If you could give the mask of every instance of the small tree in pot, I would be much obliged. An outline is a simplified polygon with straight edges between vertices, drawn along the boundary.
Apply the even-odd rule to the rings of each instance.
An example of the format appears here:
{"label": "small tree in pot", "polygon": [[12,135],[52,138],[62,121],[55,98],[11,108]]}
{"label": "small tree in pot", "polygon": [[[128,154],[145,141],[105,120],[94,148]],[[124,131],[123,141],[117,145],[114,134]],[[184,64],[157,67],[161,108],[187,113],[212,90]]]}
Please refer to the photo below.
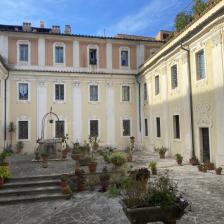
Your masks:
{"label": "small tree in pot", "polygon": [[103,172],[99,177],[101,184],[101,190],[99,191],[103,192],[106,192],[108,188],[109,184],[110,176],[108,173],[107,167],[104,167],[102,171]]}
{"label": "small tree in pot", "polygon": [[183,157],[181,154],[177,153],[175,156],[176,160],[178,164],[178,165],[182,165]]}
{"label": "small tree in pot", "polygon": [[113,164],[115,168],[119,168],[123,166],[127,161],[127,154],[123,152],[115,152],[111,154],[110,159],[111,163]]}
{"label": "small tree in pot", "polygon": [[160,159],[165,159],[165,154],[168,150],[169,149],[163,146],[161,147],[155,148],[155,152],[158,152],[160,157]]}
{"label": "small tree in pot", "polygon": [[100,139],[99,140],[97,136],[89,136],[89,141],[91,152],[91,160],[88,166],[89,168],[89,172],[94,173],[96,172],[97,163],[95,157],[94,158],[94,153],[97,152],[97,151],[99,147]]}
{"label": "small tree in pot", "polygon": [[152,171],[152,175],[157,175],[157,166],[156,168],[157,163],[155,161],[151,161],[148,166],[151,170]]}

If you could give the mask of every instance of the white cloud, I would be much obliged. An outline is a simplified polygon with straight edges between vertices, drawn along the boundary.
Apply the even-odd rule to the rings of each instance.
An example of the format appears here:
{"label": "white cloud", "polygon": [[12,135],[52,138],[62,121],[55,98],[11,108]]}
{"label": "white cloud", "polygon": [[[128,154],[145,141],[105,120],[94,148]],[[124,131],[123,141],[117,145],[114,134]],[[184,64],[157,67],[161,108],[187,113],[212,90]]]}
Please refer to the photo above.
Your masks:
{"label": "white cloud", "polygon": [[[136,14],[128,15],[127,15],[115,24],[113,24],[105,28],[106,30],[106,35],[114,35],[118,33],[122,33],[131,34],[137,33],[147,28],[150,28],[150,26],[154,26],[160,21],[162,17],[165,18],[167,23],[166,25],[170,25],[171,22],[168,20],[171,18],[166,18],[167,14],[164,14],[170,11],[171,10],[179,4],[180,5],[181,4],[179,0],[168,0],[170,1],[165,3],[165,1],[163,0],[151,0],[148,4],[141,8]],[[101,29],[96,33],[99,35],[103,35],[104,31]],[[162,27],[158,27],[158,29],[162,29]]]}

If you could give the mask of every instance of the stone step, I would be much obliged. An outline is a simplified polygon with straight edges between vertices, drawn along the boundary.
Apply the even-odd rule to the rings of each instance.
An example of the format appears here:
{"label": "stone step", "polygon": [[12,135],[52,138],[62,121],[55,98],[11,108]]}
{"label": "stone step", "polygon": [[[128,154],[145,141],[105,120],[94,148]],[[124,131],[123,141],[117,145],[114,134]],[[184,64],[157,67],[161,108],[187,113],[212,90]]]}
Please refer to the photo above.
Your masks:
{"label": "stone step", "polygon": [[0,198],[2,197],[14,195],[14,196],[29,195],[33,195],[45,193],[45,194],[50,193],[56,193],[56,192],[60,193],[61,191],[59,186],[47,186],[43,187],[41,186],[39,187],[34,187],[10,188],[1,189],[0,192]]}
{"label": "stone step", "polygon": [[14,182],[16,181],[11,181],[4,184],[2,188],[2,189],[11,188],[19,188],[24,187],[22,188],[29,187],[46,186],[58,186],[60,184],[60,180],[58,179],[54,179],[56,180],[35,180],[27,181],[29,180]]}
{"label": "stone step", "polygon": [[64,195],[61,193],[54,193],[50,194],[45,194],[31,195],[13,196],[9,196],[0,198],[0,207],[1,205],[12,204],[21,203],[34,202],[43,201],[56,200],[65,199],[70,196],[65,194]]}
{"label": "stone step", "polygon": [[[43,180],[47,180],[60,179],[62,175],[63,175],[65,174],[55,174],[53,175],[46,175],[34,176],[26,177],[14,178],[10,178],[10,182],[19,182],[30,181]],[[65,175],[70,175],[71,174],[67,174]]]}

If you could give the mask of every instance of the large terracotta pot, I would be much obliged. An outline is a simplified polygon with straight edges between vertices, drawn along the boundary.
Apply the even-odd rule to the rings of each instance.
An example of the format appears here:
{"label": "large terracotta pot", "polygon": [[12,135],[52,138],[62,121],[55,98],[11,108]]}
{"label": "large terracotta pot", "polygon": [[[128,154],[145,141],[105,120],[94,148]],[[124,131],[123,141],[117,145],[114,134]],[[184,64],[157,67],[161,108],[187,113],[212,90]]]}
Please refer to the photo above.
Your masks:
{"label": "large terracotta pot", "polygon": [[182,160],[177,160],[178,165],[182,165]]}
{"label": "large terracotta pot", "polygon": [[81,157],[81,154],[71,154],[71,158],[74,160],[79,161]]}
{"label": "large terracotta pot", "polygon": [[165,152],[161,152],[159,153],[160,159],[165,159]]}
{"label": "large terracotta pot", "polygon": [[95,173],[96,172],[97,162],[91,162],[88,164],[89,170],[90,173]]}

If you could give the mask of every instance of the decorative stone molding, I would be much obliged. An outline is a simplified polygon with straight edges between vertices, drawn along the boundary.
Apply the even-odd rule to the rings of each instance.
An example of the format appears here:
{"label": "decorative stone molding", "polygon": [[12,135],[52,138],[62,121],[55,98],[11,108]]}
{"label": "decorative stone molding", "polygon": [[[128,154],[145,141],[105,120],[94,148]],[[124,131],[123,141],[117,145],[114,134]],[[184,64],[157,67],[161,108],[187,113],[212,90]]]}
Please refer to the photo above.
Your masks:
{"label": "decorative stone molding", "polygon": [[196,104],[195,108],[197,115],[197,117],[196,124],[201,127],[206,126],[212,127],[210,126],[212,126],[211,115],[211,107],[210,105],[205,103],[202,103],[197,105]]}
{"label": "decorative stone molding", "polygon": [[222,37],[221,33],[218,33],[218,34],[212,37],[212,46],[213,48],[219,45],[220,44],[222,44]]}
{"label": "decorative stone molding", "polygon": [[36,83],[38,83],[38,87],[46,87],[46,81],[44,80],[40,80]]}
{"label": "decorative stone molding", "polygon": [[80,85],[80,81],[76,80],[75,79],[72,83],[73,88],[81,86]]}
{"label": "decorative stone molding", "polygon": [[106,81],[106,85],[109,89],[109,87],[113,87],[114,86],[114,82],[112,81]]}

